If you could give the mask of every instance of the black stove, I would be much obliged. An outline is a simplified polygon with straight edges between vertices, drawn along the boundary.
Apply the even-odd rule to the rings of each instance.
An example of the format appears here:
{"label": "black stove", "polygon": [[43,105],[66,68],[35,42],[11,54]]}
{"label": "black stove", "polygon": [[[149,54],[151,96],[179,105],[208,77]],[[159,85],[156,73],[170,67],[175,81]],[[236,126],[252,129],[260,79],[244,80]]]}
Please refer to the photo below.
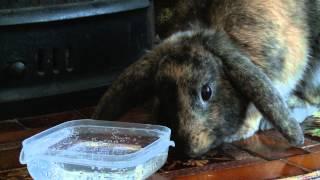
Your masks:
{"label": "black stove", "polygon": [[96,102],[106,88],[123,69],[136,60],[148,49],[152,47],[154,32],[152,1],[147,0],[19,0],[0,0],[0,115],[0,119],[25,114],[31,112],[46,111],[63,104],[67,106],[79,105],[85,101]]}

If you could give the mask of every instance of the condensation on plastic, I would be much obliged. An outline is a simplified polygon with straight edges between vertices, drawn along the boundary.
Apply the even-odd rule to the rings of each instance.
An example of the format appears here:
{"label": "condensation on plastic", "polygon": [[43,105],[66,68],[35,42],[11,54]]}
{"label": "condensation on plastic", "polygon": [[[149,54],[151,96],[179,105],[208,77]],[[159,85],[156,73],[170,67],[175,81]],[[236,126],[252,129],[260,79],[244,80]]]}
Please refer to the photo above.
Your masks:
{"label": "condensation on plastic", "polygon": [[[143,124],[103,121],[91,120],[78,120],[70,121],[49,129],[31,137],[23,141],[23,147],[20,154],[20,162],[27,165],[30,173],[35,179],[42,178],[40,174],[47,170],[46,176],[53,173],[48,171],[58,171],[52,167],[56,167],[58,163],[61,170],[61,166],[64,170],[49,177],[59,179],[72,179],[72,173],[66,171],[65,167],[72,167],[74,173],[80,167],[95,170],[97,169],[102,170],[101,173],[111,175],[108,177],[113,178],[112,173],[108,173],[110,170],[118,176],[125,173],[125,171],[131,169],[133,174],[132,178],[137,178],[137,172],[141,172],[139,176],[145,178],[152,173],[159,169],[165,162],[167,157],[169,146],[174,146],[174,142],[170,140],[171,129],[163,126]],[[97,175],[97,171],[92,171],[90,176]],[[62,174],[69,177],[57,177],[63,175]],[[43,170],[44,166],[48,166]]]}

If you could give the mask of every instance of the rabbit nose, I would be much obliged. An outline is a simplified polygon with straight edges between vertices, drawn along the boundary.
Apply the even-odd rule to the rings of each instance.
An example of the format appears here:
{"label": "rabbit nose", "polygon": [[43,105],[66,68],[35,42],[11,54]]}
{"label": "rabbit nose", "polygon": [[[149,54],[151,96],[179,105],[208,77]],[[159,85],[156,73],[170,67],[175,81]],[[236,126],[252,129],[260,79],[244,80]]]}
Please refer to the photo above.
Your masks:
{"label": "rabbit nose", "polygon": [[189,145],[189,144],[187,140],[183,138],[175,138],[175,143],[176,145],[174,149],[174,152],[173,152],[176,158],[182,159],[186,159],[192,157],[191,153],[192,154],[193,154],[191,149],[193,148]]}
{"label": "rabbit nose", "polygon": [[184,133],[184,135],[180,135],[175,138],[177,152],[181,154],[187,155],[189,157],[196,157],[201,155],[208,151],[213,141],[213,137],[209,137],[209,135],[207,131],[202,131],[204,132],[192,132],[192,134],[188,135]]}
{"label": "rabbit nose", "polygon": [[203,149],[195,148],[189,145],[185,144],[184,144],[179,147],[181,148],[177,148],[175,152],[176,157],[183,159],[191,158],[195,158],[198,157],[207,152],[208,149],[207,148]]}

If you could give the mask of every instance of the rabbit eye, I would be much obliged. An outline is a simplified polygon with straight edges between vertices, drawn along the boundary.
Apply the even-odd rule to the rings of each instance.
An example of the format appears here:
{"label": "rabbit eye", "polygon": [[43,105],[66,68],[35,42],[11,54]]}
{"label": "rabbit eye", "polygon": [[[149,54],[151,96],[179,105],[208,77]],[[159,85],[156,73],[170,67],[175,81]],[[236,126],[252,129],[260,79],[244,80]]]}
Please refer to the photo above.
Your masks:
{"label": "rabbit eye", "polygon": [[212,94],[212,90],[210,86],[208,85],[210,84],[207,84],[203,86],[201,90],[201,96],[203,100],[203,101],[207,101],[211,98]]}

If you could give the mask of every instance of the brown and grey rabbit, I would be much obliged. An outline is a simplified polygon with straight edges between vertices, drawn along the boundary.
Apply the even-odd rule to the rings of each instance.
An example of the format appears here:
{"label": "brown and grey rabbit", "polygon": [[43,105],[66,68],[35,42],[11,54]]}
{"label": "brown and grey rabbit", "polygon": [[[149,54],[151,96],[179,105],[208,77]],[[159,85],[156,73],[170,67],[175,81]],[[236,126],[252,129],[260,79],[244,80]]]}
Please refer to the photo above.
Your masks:
{"label": "brown and grey rabbit", "polygon": [[[128,67],[112,85],[102,98],[93,117],[97,119],[113,120],[130,108],[152,97],[155,99],[155,115],[161,123],[172,128],[177,147],[190,157],[199,156],[222,143],[249,137],[260,129],[268,128],[265,122],[270,122],[292,145],[301,145],[304,141],[303,132],[299,124],[314,108],[320,104],[320,61],[319,57],[320,9],[320,0],[271,0],[267,1],[253,0],[180,0],[174,15],[174,33],[135,63]],[[304,106],[295,106],[295,101],[301,101]],[[302,116],[300,112],[309,112]]]}

